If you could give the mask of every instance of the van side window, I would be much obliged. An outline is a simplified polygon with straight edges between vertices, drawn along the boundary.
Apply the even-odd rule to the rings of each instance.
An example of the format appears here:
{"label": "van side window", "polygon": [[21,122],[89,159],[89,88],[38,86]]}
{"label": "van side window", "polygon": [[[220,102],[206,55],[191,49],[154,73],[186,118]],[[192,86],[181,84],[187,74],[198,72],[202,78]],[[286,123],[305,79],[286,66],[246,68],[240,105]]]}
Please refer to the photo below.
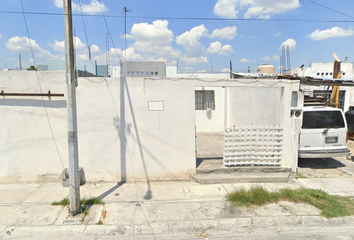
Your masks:
{"label": "van side window", "polygon": [[344,128],[345,126],[343,117],[340,111],[309,111],[303,113],[303,123],[302,128],[307,129],[328,128]]}

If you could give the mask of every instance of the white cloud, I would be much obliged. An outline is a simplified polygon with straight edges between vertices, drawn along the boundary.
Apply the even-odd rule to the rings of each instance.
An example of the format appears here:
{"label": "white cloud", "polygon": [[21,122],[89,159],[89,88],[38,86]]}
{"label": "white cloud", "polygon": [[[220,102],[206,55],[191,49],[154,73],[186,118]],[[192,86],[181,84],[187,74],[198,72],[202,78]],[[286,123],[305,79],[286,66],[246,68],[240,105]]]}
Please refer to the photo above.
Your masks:
{"label": "white cloud", "polygon": [[261,60],[266,61],[270,61],[271,58],[268,56],[264,57],[261,57]]}
{"label": "white cloud", "polygon": [[3,37],[1,33],[0,34],[0,39]]}
{"label": "white cloud", "polygon": [[208,71],[204,70],[199,70],[198,73],[206,73]]}
{"label": "white cloud", "polygon": [[[80,38],[76,37],[73,37],[73,44],[76,51],[77,52],[82,53],[88,51],[86,48],[86,44],[82,42]],[[55,40],[54,43],[50,43],[49,45],[55,50],[62,53],[65,53],[65,41],[63,41]]]}
{"label": "white cloud", "polygon": [[193,69],[193,67],[189,66],[184,67],[184,70],[187,71],[192,71]]}
{"label": "white cloud", "polygon": [[168,27],[169,22],[165,20],[157,20],[150,24],[146,23],[142,23],[134,24],[131,30],[131,35],[126,35],[131,39],[135,40],[132,47],[138,51],[150,55],[151,58],[156,57],[161,57],[169,59],[174,58],[178,58],[180,54],[179,50],[171,48],[171,46],[174,36],[172,31]]}
{"label": "white cloud", "polygon": [[275,33],[274,36],[276,37],[281,36],[281,33],[279,32],[277,33]]}
{"label": "white cloud", "polygon": [[100,49],[97,45],[93,44],[92,44],[90,48],[91,53],[93,54],[97,54],[101,53],[101,50]]}
{"label": "white cloud", "polygon": [[218,0],[218,1],[214,7],[214,14],[221,17],[230,19],[233,18],[237,18],[237,15],[239,11],[235,8],[238,6],[238,0]]}
{"label": "white cloud", "polygon": [[225,69],[221,69],[220,72],[225,73],[229,73],[230,71],[230,69],[228,68],[223,68]]}
{"label": "white cloud", "polygon": [[174,66],[178,63],[177,62],[176,60],[173,60],[169,62],[166,62],[166,65],[169,66]]}
{"label": "white cloud", "polygon": [[223,45],[218,41],[215,42],[211,43],[209,48],[207,50],[208,53],[211,54],[225,55],[229,55],[234,52],[232,46],[228,45],[221,46]]}
{"label": "white cloud", "polygon": [[[105,5],[105,4],[97,0],[90,0],[92,1],[88,4],[81,4],[81,9],[79,4],[72,2],[72,11],[80,12],[82,11],[83,13],[94,14],[108,11],[108,9]],[[63,8],[63,0],[53,0],[54,5],[59,8]]]}
{"label": "white cloud", "polygon": [[88,54],[77,54],[75,55],[77,59],[82,60],[89,60],[89,58]]}
{"label": "white cloud", "polygon": [[243,58],[239,61],[245,63],[246,63],[251,61],[246,58]]}
{"label": "white cloud", "polygon": [[221,29],[215,29],[210,36],[212,38],[226,39],[230,40],[234,39],[237,35],[237,27],[235,26],[231,26],[233,27],[225,27]]}
{"label": "white cloud", "polygon": [[204,63],[208,62],[208,61],[207,57],[199,56],[201,57],[194,57],[182,56],[184,57],[180,58],[180,62],[181,61],[191,64]]}
{"label": "white cloud", "polygon": [[[121,49],[119,48],[111,48],[109,51],[111,63],[113,65],[118,65],[120,61],[125,59],[125,53],[126,51],[126,59],[129,61],[134,61],[153,60],[144,58],[141,54],[136,52],[134,48],[130,47],[125,51]],[[93,59],[97,61],[98,64],[106,64],[106,52],[102,53],[102,54],[94,56]]]}
{"label": "white cloud", "polygon": [[271,15],[284,13],[295,10],[301,6],[298,0],[276,0],[278,1],[270,0],[219,0],[214,7],[214,13],[218,16],[226,18],[236,18],[240,10],[246,9],[244,14],[244,18],[249,18],[253,17],[263,19],[270,19]]}
{"label": "white cloud", "polygon": [[50,52],[41,48],[36,42],[35,40],[31,39],[31,40],[26,37],[22,37],[17,36],[10,38],[6,43],[6,48],[14,52],[19,53],[29,54],[31,52],[30,43],[34,53],[37,57],[43,58],[46,57],[50,57],[52,56]]}
{"label": "white cloud", "polygon": [[286,40],[287,41],[282,42],[279,48],[280,49],[282,49],[282,46],[289,46],[289,50],[294,50],[296,46],[297,42],[293,39],[290,38]]}
{"label": "white cloud", "polygon": [[272,59],[275,61],[279,61],[280,60],[280,56],[276,55],[273,55]]}
{"label": "white cloud", "polygon": [[201,43],[199,42],[202,37],[206,37],[208,31],[203,24],[198,26],[193,28],[189,31],[187,31],[176,38],[176,43],[183,46],[183,47],[187,52],[187,56],[194,57],[196,57],[204,54],[205,53],[205,49]]}
{"label": "white cloud", "polygon": [[309,38],[313,40],[318,40],[316,41],[327,39],[327,38],[342,37],[354,35],[354,29],[350,28],[346,29],[343,29],[339,27],[332,27],[331,29],[321,30],[318,29],[308,35]]}

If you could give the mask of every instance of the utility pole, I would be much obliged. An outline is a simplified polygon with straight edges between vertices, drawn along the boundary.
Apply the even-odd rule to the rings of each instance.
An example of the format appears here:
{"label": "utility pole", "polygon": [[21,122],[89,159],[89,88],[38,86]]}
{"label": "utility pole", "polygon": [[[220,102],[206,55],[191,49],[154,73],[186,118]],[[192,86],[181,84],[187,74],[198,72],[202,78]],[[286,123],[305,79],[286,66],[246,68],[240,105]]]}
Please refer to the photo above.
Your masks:
{"label": "utility pole", "polygon": [[123,9],[123,10],[125,17],[125,63],[126,61],[126,49],[127,51],[126,44],[126,14],[127,12],[131,12],[131,10],[126,8],[125,6]]}
{"label": "utility pole", "polygon": [[19,68],[20,72],[22,69],[21,56],[21,54],[19,54]]}
{"label": "utility pole", "polygon": [[213,73],[213,66],[212,57],[211,60],[211,73]]}
{"label": "utility pole", "polygon": [[68,139],[69,161],[69,180],[70,206],[70,211],[74,216],[81,212],[80,193],[79,165],[78,156],[77,126],[76,99],[76,80],[74,72],[74,55],[73,42],[72,19],[72,9],[71,0],[63,0],[64,18],[65,44],[66,75],[67,87],[67,103],[68,125]]}

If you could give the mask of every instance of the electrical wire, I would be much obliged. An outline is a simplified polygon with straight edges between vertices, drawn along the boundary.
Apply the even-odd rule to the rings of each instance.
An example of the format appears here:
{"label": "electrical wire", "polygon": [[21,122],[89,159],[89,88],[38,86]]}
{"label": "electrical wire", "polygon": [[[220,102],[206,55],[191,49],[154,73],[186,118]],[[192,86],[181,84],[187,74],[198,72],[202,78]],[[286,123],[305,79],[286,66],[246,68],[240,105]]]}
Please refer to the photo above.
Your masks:
{"label": "electrical wire", "polygon": [[354,17],[350,15],[344,13],[334,9],[321,4],[311,0],[307,0],[307,1],[322,7],[329,10],[337,13],[350,18],[354,19]]}
{"label": "electrical wire", "polygon": [[[99,1],[101,11],[105,24],[110,38],[116,53],[121,63],[121,61],[122,61],[119,55],[113,39],[110,33],[110,30],[108,25],[106,19],[104,12],[102,8],[102,5],[101,0],[98,0],[98,3]],[[108,50],[109,52],[109,49]]]}
{"label": "electrical wire", "polygon": [[[82,10],[81,1],[82,0],[79,0],[79,5],[82,18],[83,25],[84,29],[85,35],[87,46],[89,53],[89,60],[91,60],[91,55],[90,47],[87,34],[86,26]],[[94,70],[95,68],[94,63],[91,61],[91,65]],[[76,60],[76,56],[75,55],[75,60]],[[76,64],[76,63],[75,61],[75,66]],[[96,71],[97,73],[97,70]]]}
{"label": "electrical wire", "polygon": [[83,25],[85,34],[85,36],[88,49],[90,45],[89,44],[87,33],[86,28],[86,26],[82,10],[81,1],[82,0],[79,0],[79,5],[82,18]]}
{"label": "electrical wire", "polygon": [[[232,80],[228,79],[208,80],[197,78],[192,78],[193,81],[194,80],[201,82],[212,83],[226,82],[227,83],[237,83],[247,85],[254,84],[258,84],[268,86],[274,86],[280,83],[285,84],[291,85],[294,84],[299,83],[300,80],[296,79],[297,80],[289,80],[287,81],[274,79],[275,81],[276,82],[272,83],[269,84],[261,80],[255,80],[251,81],[251,79],[243,79],[246,81],[242,81],[233,79]],[[161,78],[144,78],[144,81],[149,80],[153,81],[162,80],[170,81],[174,82],[175,81],[190,81],[192,79],[191,78],[173,78],[163,77]]]}
{"label": "electrical wire", "polygon": [[[193,20],[216,21],[242,21],[265,22],[293,22],[316,23],[353,23],[354,20],[326,20],[296,19],[258,19],[251,18],[247,19],[242,19],[234,18],[230,19],[220,18],[198,17],[179,17],[157,16],[127,16],[127,18],[134,19],[154,19],[177,20]],[[62,16],[65,14],[61,13],[37,12],[24,12],[25,14],[40,15],[58,16]],[[72,14],[72,16],[76,16],[81,17],[83,16],[88,17],[102,17],[102,15],[94,14]],[[22,14],[22,12],[12,11],[0,10],[0,13],[17,14]],[[124,18],[124,16],[114,15],[104,15],[104,18]],[[354,17],[348,15],[332,9],[332,10],[348,17],[354,18]]]}
{"label": "electrical wire", "polygon": [[[48,112],[46,106],[45,101],[43,96],[42,95],[42,99],[45,111],[46,116],[50,130],[56,149],[59,159],[64,170],[64,168],[65,168],[60,154],[59,150],[54,134],[52,126],[50,120]],[[37,66],[36,63],[35,59],[30,35],[25,13],[24,11],[23,2],[24,1],[20,0],[22,9],[23,11],[24,22],[25,24],[27,35],[29,42],[30,49],[34,66],[35,67]],[[35,71],[39,88],[41,94],[43,93],[41,84],[39,78],[38,71]]]}

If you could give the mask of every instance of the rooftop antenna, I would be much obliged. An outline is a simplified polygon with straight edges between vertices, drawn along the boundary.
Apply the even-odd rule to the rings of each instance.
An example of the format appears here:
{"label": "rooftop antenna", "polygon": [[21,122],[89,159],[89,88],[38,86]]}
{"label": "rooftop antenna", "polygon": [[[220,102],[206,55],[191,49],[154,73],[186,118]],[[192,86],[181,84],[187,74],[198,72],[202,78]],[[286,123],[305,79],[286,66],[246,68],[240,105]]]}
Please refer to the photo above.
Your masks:
{"label": "rooftop antenna", "polygon": [[122,11],[124,13],[125,17],[125,36],[124,34],[125,40],[125,63],[126,61],[126,49],[127,51],[126,44],[126,16],[127,12],[131,12],[132,10],[131,9],[127,9],[125,6]]}

